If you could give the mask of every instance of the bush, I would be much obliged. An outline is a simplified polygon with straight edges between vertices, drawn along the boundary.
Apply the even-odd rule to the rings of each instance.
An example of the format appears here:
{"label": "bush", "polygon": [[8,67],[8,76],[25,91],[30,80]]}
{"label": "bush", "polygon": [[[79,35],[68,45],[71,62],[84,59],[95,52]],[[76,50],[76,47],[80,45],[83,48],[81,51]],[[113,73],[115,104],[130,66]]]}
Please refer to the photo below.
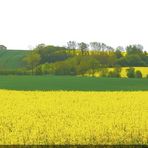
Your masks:
{"label": "bush", "polygon": [[113,77],[120,78],[121,76],[120,72],[121,74],[121,68],[120,67],[116,67],[112,72],[111,70],[108,74],[108,77]]}
{"label": "bush", "polygon": [[108,76],[109,77],[114,77],[114,71],[109,71]]}
{"label": "bush", "polygon": [[16,70],[2,69],[4,70],[0,70],[0,75],[29,75],[30,74],[29,71],[28,71],[25,69],[14,69]]}
{"label": "bush", "polygon": [[135,77],[138,78],[142,78],[142,74],[141,71],[137,70],[135,73]]}
{"label": "bush", "polygon": [[35,68],[35,75],[42,75],[43,73],[42,72],[42,68],[40,64],[39,66]]}
{"label": "bush", "polygon": [[107,77],[109,72],[108,73],[108,68],[100,68],[100,77]]}
{"label": "bush", "polygon": [[130,78],[142,78],[142,74],[140,70],[135,71],[135,68],[131,67],[132,68],[127,69],[127,77]]}
{"label": "bush", "polygon": [[135,68],[131,67],[128,69],[126,69],[127,73],[127,77],[130,78],[135,78]]}

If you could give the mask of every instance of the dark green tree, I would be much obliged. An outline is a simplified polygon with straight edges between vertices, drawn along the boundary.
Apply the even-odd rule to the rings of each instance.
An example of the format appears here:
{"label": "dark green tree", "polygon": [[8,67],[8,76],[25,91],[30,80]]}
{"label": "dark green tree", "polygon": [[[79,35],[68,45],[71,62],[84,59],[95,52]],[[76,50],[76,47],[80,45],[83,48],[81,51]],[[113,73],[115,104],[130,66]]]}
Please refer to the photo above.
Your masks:
{"label": "dark green tree", "polygon": [[136,70],[135,75],[136,78],[142,78],[142,74],[140,70]]}
{"label": "dark green tree", "polygon": [[126,70],[127,74],[127,77],[130,78],[135,78],[135,68],[131,67],[130,68]]}
{"label": "dark green tree", "polygon": [[81,42],[82,43],[78,43],[78,47],[80,50],[82,55],[86,55],[88,53],[88,49],[89,45],[87,43]]}
{"label": "dark green tree", "polygon": [[26,64],[31,70],[32,72],[32,76],[34,74],[34,70],[35,68],[39,63],[41,59],[41,58],[39,54],[32,51],[31,53],[26,56],[23,60]]}
{"label": "dark green tree", "polygon": [[140,55],[143,54],[143,46],[138,44],[139,45],[130,45],[126,47],[126,49],[127,55],[136,54]]}

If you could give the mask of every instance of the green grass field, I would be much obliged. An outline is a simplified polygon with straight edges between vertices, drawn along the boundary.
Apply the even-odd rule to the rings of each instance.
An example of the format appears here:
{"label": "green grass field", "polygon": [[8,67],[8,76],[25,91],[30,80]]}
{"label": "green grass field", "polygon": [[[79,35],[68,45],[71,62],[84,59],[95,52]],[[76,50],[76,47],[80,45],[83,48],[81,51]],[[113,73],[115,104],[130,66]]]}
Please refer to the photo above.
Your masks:
{"label": "green grass field", "polygon": [[14,69],[21,68],[23,65],[22,61],[21,63],[23,57],[30,51],[27,50],[0,50],[0,68],[5,69]]}
{"label": "green grass field", "polygon": [[116,78],[102,78],[84,77],[64,76],[0,76],[0,89],[22,90],[71,90],[94,91],[105,91],[109,90],[112,91],[116,90],[118,91],[125,90],[123,91],[131,90],[129,91],[144,90],[148,90],[148,79],[130,79],[124,78],[120,79]]}

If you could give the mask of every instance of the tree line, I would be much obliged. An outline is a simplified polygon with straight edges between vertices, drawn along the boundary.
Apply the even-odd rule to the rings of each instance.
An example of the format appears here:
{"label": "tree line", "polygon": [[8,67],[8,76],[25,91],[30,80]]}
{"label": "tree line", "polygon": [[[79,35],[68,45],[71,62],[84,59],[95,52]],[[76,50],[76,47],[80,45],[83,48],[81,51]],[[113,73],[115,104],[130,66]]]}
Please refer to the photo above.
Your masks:
{"label": "tree line", "polygon": [[[92,42],[88,44],[83,42],[79,43],[77,43],[74,41],[69,41],[65,47],[59,47],[42,44],[40,44],[27,55],[23,60],[27,73],[31,74],[42,75],[48,74],[57,75],[84,75],[87,73],[93,76],[95,76],[95,74],[98,70],[100,72],[100,76],[116,77],[120,77],[121,67],[137,67],[135,66],[147,67],[148,65],[148,54],[147,52],[143,50],[143,46],[139,44],[132,45],[128,45],[125,49],[121,46],[119,46],[115,49],[110,46],[109,46],[104,43],[96,42]],[[133,77],[139,77],[142,75],[138,73],[140,72],[134,72]],[[129,73],[131,72],[131,68],[128,70],[127,68],[127,75],[128,77],[132,77]],[[112,71],[108,71],[108,68],[114,68],[114,70]]]}
{"label": "tree line", "polygon": [[[29,52],[20,62],[24,65],[22,68],[14,70],[8,70],[0,69],[0,74],[7,75],[5,74],[30,75],[49,75],[47,74],[54,75],[84,75],[89,74],[87,75],[95,76],[95,72],[99,72],[100,76],[105,77],[121,77],[121,67],[127,67],[127,77],[142,77],[142,73],[138,71],[131,67],[148,67],[148,55],[147,51],[144,51],[143,46],[139,44],[129,45],[125,48],[121,46],[114,48],[104,43],[96,42],[92,42],[88,43],[82,42],[78,43],[74,41],[69,41],[65,47],[60,47],[42,44],[37,45],[34,49]],[[113,70],[109,72],[108,68],[113,68]]]}

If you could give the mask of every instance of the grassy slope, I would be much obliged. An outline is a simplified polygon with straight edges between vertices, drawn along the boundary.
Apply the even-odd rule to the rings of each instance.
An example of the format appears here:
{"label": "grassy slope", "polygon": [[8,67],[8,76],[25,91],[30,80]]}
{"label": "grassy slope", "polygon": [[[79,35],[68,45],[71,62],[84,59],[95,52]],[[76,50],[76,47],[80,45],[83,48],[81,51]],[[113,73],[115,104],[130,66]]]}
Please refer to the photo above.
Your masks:
{"label": "grassy slope", "polygon": [[21,61],[22,59],[29,51],[25,50],[0,50],[0,68],[5,69],[14,69],[21,68],[23,64]]}
{"label": "grassy slope", "polygon": [[88,91],[95,90],[93,91],[110,90],[148,90],[148,79],[129,79],[123,78],[125,79],[111,78],[102,78],[82,77],[62,76],[0,76],[0,89],[4,89],[21,90],[81,90]]}

